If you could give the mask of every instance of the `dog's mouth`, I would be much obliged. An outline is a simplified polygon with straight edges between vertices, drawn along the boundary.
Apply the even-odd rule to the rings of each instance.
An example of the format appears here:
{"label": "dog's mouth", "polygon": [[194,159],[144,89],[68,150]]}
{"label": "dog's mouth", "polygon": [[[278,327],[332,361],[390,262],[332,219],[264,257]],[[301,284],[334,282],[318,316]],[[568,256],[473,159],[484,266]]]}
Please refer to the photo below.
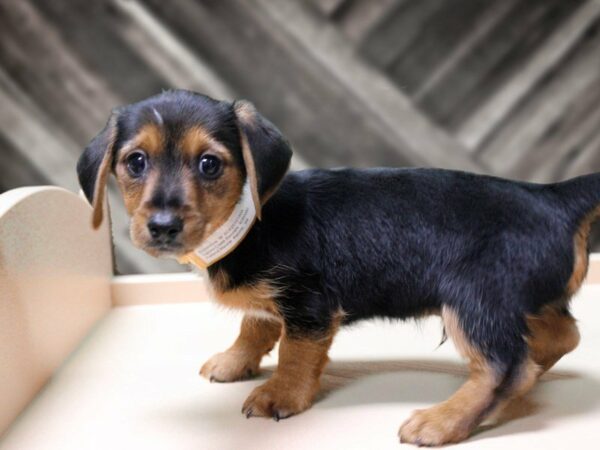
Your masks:
{"label": "dog's mouth", "polygon": [[189,252],[183,244],[179,243],[169,243],[150,241],[140,248],[149,254],[154,257],[160,258],[177,259],[181,257]]}

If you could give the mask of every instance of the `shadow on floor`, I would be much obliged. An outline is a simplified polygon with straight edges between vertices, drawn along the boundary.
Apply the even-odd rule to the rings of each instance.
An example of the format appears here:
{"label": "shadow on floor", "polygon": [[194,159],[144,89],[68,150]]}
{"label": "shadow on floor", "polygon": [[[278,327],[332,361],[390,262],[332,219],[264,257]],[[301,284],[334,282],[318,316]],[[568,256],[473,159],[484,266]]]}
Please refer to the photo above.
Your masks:
{"label": "shadow on floor", "polygon": [[[314,409],[332,409],[366,404],[397,403],[417,403],[421,409],[449,398],[467,378],[468,371],[465,365],[453,361],[437,360],[370,360],[366,361],[332,361],[327,367],[322,378],[322,389]],[[543,429],[562,418],[583,414],[596,408],[600,400],[600,381],[583,373],[561,370],[553,370],[544,375],[529,395],[514,400],[498,415],[480,427],[471,440],[480,439],[506,434],[512,434]],[[262,378],[268,378],[274,370],[274,366],[264,368]]]}
{"label": "shadow on floor", "polygon": [[[209,391],[211,408],[207,409],[202,405],[203,397],[178,398],[171,408],[162,407],[151,413],[152,420],[180,430],[195,429],[201,423],[205,427],[197,439],[201,442],[207,432],[217,436],[223,449],[237,449],[245,442],[253,443],[254,448],[280,448],[273,443],[287,442],[292,436],[316,440],[325,430],[319,427],[325,417],[333,421],[338,412],[347,419],[353,407],[380,405],[391,408],[382,411],[402,411],[390,420],[398,426],[408,418],[412,409],[429,407],[450,397],[467,378],[466,366],[456,362],[443,360],[370,360],[366,361],[333,361],[327,367],[323,376],[321,393],[312,409],[298,416],[280,422],[264,419],[246,420],[240,412],[241,405],[252,389],[270,377],[274,370],[273,366],[265,367],[261,376],[253,381],[212,385]],[[573,417],[596,414],[600,399],[600,381],[585,373],[556,370],[544,375],[530,395],[513,404],[506,415],[499,417],[495,423],[481,426],[468,442],[502,436],[516,435],[556,427],[560,422]],[[397,445],[396,429],[389,428],[390,448]]]}

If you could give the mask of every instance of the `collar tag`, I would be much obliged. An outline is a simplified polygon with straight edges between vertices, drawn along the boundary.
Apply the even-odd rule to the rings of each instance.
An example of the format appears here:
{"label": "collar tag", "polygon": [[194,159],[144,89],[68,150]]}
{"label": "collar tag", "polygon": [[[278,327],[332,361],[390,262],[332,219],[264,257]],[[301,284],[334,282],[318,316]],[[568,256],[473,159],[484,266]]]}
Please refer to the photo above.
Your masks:
{"label": "collar tag", "polygon": [[236,248],[246,236],[256,219],[256,214],[257,208],[254,202],[250,186],[248,178],[243,187],[241,197],[227,220],[207,237],[201,245],[196,250],[178,260],[183,264],[193,264],[204,269],[224,257]]}

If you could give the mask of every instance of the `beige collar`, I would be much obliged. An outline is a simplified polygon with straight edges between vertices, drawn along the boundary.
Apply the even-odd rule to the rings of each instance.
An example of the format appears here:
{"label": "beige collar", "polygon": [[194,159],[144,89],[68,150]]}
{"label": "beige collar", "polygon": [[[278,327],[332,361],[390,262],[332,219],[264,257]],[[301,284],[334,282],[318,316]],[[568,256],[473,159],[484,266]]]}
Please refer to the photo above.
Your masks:
{"label": "beige collar", "polygon": [[252,193],[248,178],[247,178],[242,190],[242,193],[238,202],[227,220],[207,237],[200,246],[190,253],[178,259],[178,262],[182,264],[192,264],[202,269],[204,269],[221,259],[234,250],[244,239],[255,222],[258,208]]}

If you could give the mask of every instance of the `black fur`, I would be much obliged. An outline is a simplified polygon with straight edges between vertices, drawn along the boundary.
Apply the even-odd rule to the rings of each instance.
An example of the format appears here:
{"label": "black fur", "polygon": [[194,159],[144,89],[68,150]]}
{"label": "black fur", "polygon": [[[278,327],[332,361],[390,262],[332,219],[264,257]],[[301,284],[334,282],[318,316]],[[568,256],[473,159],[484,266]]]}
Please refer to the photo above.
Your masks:
{"label": "black fur", "polygon": [[[407,319],[449,306],[458,316],[467,338],[502,375],[498,390],[508,389],[526,356],[527,316],[540,312],[545,305],[554,304],[568,316],[568,286],[575,264],[574,238],[585,216],[600,206],[600,174],[581,177],[563,183],[540,185],[454,171],[431,169],[334,170],[309,170],[288,174],[262,210],[262,221],[257,221],[243,242],[228,256],[208,268],[211,279],[224,270],[232,289],[266,280],[279,286],[281,294],[275,299],[284,320],[287,333],[314,337],[329,332],[333,319],[342,311],[344,324],[375,317]],[[159,207],[174,202],[178,179],[176,139],[191,125],[199,124],[230,150],[243,171],[244,167],[239,128],[247,135],[257,170],[260,197],[277,187],[289,162],[291,150],[280,132],[259,114],[249,121],[238,121],[235,103],[221,102],[186,91],[170,91],[118,110],[116,149],[134,134],[142,124],[157,120],[155,110],[163,118],[167,135],[159,188],[154,200]],[[101,158],[106,129],[88,146],[78,166],[82,187],[90,199]]]}
{"label": "black fur", "polygon": [[460,172],[430,169],[380,169],[362,170],[343,169],[339,170],[307,170],[287,175],[278,191],[263,208],[263,218],[235,251],[208,269],[213,274],[221,268],[228,273],[234,288],[264,278],[275,280],[284,290],[278,299],[287,327],[297,333],[318,333],[327,330],[335,313],[342,307],[346,323],[375,317],[410,318],[449,305],[456,311],[470,340],[505,374],[523,360],[526,350],[526,315],[536,313],[545,305],[562,299],[574,266],[574,236],[584,215],[600,204],[600,174],[583,177],[564,183],[544,185],[517,182]]}
{"label": "black fur", "polygon": [[81,187],[88,201],[92,203],[99,170],[103,159],[110,146],[110,142],[113,131],[114,111],[111,117],[102,131],[88,144],[78,161],[77,166],[78,179]]}

